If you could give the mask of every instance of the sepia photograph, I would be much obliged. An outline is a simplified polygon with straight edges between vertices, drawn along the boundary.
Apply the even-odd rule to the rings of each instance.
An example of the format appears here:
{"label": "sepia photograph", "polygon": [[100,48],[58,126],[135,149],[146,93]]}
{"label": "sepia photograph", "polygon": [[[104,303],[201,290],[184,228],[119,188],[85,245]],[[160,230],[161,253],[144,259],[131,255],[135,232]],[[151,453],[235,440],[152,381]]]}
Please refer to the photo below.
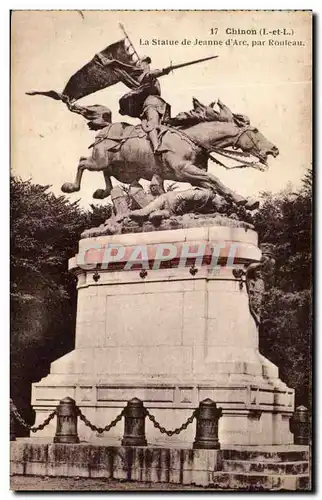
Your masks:
{"label": "sepia photograph", "polygon": [[193,491],[268,492],[312,491],[312,198],[313,186],[312,147],[312,43],[313,15],[311,10],[12,10],[10,18],[10,158],[10,488],[14,491]]}

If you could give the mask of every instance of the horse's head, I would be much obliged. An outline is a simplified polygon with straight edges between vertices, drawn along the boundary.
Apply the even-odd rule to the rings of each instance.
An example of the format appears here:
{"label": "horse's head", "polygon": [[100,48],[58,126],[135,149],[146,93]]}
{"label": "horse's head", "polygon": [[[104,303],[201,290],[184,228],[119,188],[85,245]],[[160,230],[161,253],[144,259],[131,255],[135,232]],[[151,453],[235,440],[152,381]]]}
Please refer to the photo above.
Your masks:
{"label": "horse's head", "polygon": [[257,128],[246,126],[241,128],[239,132],[235,141],[234,147],[239,148],[243,151],[252,155],[258,158],[262,164],[267,165],[267,161],[268,155],[272,155],[273,157],[277,157],[279,153],[278,148],[270,142],[259,132]]}

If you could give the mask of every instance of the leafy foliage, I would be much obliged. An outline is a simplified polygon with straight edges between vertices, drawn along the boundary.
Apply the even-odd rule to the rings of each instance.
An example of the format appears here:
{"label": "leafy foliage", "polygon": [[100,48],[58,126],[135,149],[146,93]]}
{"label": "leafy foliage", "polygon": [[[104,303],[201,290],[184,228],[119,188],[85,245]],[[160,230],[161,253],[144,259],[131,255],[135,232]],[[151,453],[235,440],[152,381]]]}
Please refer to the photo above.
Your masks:
{"label": "leafy foliage", "polygon": [[261,352],[279,367],[282,380],[296,390],[296,405],[303,404],[310,407],[311,403],[311,347],[312,301],[311,297],[312,275],[312,240],[311,236],[312,216],[312,174],[309,170],[304,177],[302,187],[299,192],[295,193],[290,190],[285,190],[275,195],[268,193],[262,194],[263,204],[256,217],[255,227],[259,234],[261,243],[271,243],[275,244],[276,260],[276,269],[275,286],[265,297],[263,316],[263,323],[260,330],[260,346]]}
{"label": "leafy foliage", "polygon": [[[76,253],[80,234],[85,228],[98,226],[111,215],[112,205],[92,206],[90,211],[81,210],[77,202],[72,204],[63,196],[56,196],[48,190],[50,186],[43,186],[11,177],[11,395],[20,410],[32,424],[32,415],[30,411],[30,384],[47,375],[51,362],[73,349],[76,314],[76,285],[74,277],[68,272],[68,259]],[[266,297],[260,334],[260,351],[279,367],[281,378],[296,391],[296,403],[310,405],[311,369],[311,265],[312,177],[309,171],[303,181],[302,189],[295,194],[289,189],[278,194],[262,193],[262,206],[255,218],[255,224],[261,242],[274,243],[276,250],[277,268],[275,286]]]}
{"label": "leafy foliage", "polygon": [[86,212],[79,208],[78,202],[71,203],[63,196],[56,196],[47,189],[51,186],[42,186],[13,177],[10,182],[11,196],[10,214],[11,218],[11,347],[11,394],[17,405],[22,409],[30,404],[30,383],[39,379],[47,374],[51,362],[72,349],[74,344],[74,338],[76,307],[76,292],[75,279],[68,271],[68,259],[76,253],[80,234],[85,228],[103,223],[112,210],[110,206],[92,207],[92,211]]}

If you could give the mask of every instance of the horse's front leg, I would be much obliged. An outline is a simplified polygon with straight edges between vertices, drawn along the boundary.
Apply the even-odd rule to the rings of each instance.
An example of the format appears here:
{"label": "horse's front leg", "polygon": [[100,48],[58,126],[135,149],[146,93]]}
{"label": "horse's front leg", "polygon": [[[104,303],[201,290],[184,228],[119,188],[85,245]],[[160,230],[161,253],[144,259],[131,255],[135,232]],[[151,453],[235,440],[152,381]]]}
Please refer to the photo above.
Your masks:
{"label": "horse's front leg", "polygon": [[105,181],[105,189],[97,189],[93,194],[93,198],[98,199],[103,199],[108,197],[111,193],[112,188],[113,188],[109,173],[107,169],[106,168],[103,172]]}
{"label": "horse's front leg", "polygon": [[252,209],[257,208],[259,204],[257,200],[247,199],[241,195],[232,190],[223,184],[217,177],[210,173],[202,170],[197,166],[190,162],[185,162],[180,165],[180,170],[185,179],[184,182],[189,182],[193,185],[195,185],[206,188],[211,189],[223,196],[226,200],[234,202],[237,205],[245,205],[247,209]]}
{"label": "horse's front leg", "polygon": [[71,193],[76,192],[80,190],[81,182],[83,174],[86,169],[91,170],[98,170],[97,166],[96,164],[91,157],[81,157],[78,165],[77,170],[75,181],[74,183],[68,182],[64,183],[61,188],[61,190],[65,193]]}
{"label": "horse's front leg", "polygon": [[[215,187],[215,191],[219,193],[223,198],[229,202],[233,202],[238,206],[242,206],[249,210],[256,210],[259,206],[259,201],[254,198],[246,198],[237,192],[232,190],[222,183],[217,177],[207,171],[205,174],[208,176],[212,184],[212,188]],[[205,180],[205,185],[209,186],[209,180]],[[204,188],[203,182],[199,185]]]}

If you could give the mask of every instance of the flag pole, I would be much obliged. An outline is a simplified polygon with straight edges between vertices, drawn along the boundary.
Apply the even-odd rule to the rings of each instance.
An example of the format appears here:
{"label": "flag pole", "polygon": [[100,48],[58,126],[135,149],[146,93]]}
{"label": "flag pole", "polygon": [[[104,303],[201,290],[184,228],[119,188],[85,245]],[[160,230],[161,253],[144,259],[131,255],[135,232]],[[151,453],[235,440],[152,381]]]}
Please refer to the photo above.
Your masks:
{"label": "flag pole", "polygon": [[140,58],[137,52],[128,35],[124,28],[123,24],[119,23],[119,26],[120,28],[123,32],[130,45],[134,52],[138,60],[140,59]]}

